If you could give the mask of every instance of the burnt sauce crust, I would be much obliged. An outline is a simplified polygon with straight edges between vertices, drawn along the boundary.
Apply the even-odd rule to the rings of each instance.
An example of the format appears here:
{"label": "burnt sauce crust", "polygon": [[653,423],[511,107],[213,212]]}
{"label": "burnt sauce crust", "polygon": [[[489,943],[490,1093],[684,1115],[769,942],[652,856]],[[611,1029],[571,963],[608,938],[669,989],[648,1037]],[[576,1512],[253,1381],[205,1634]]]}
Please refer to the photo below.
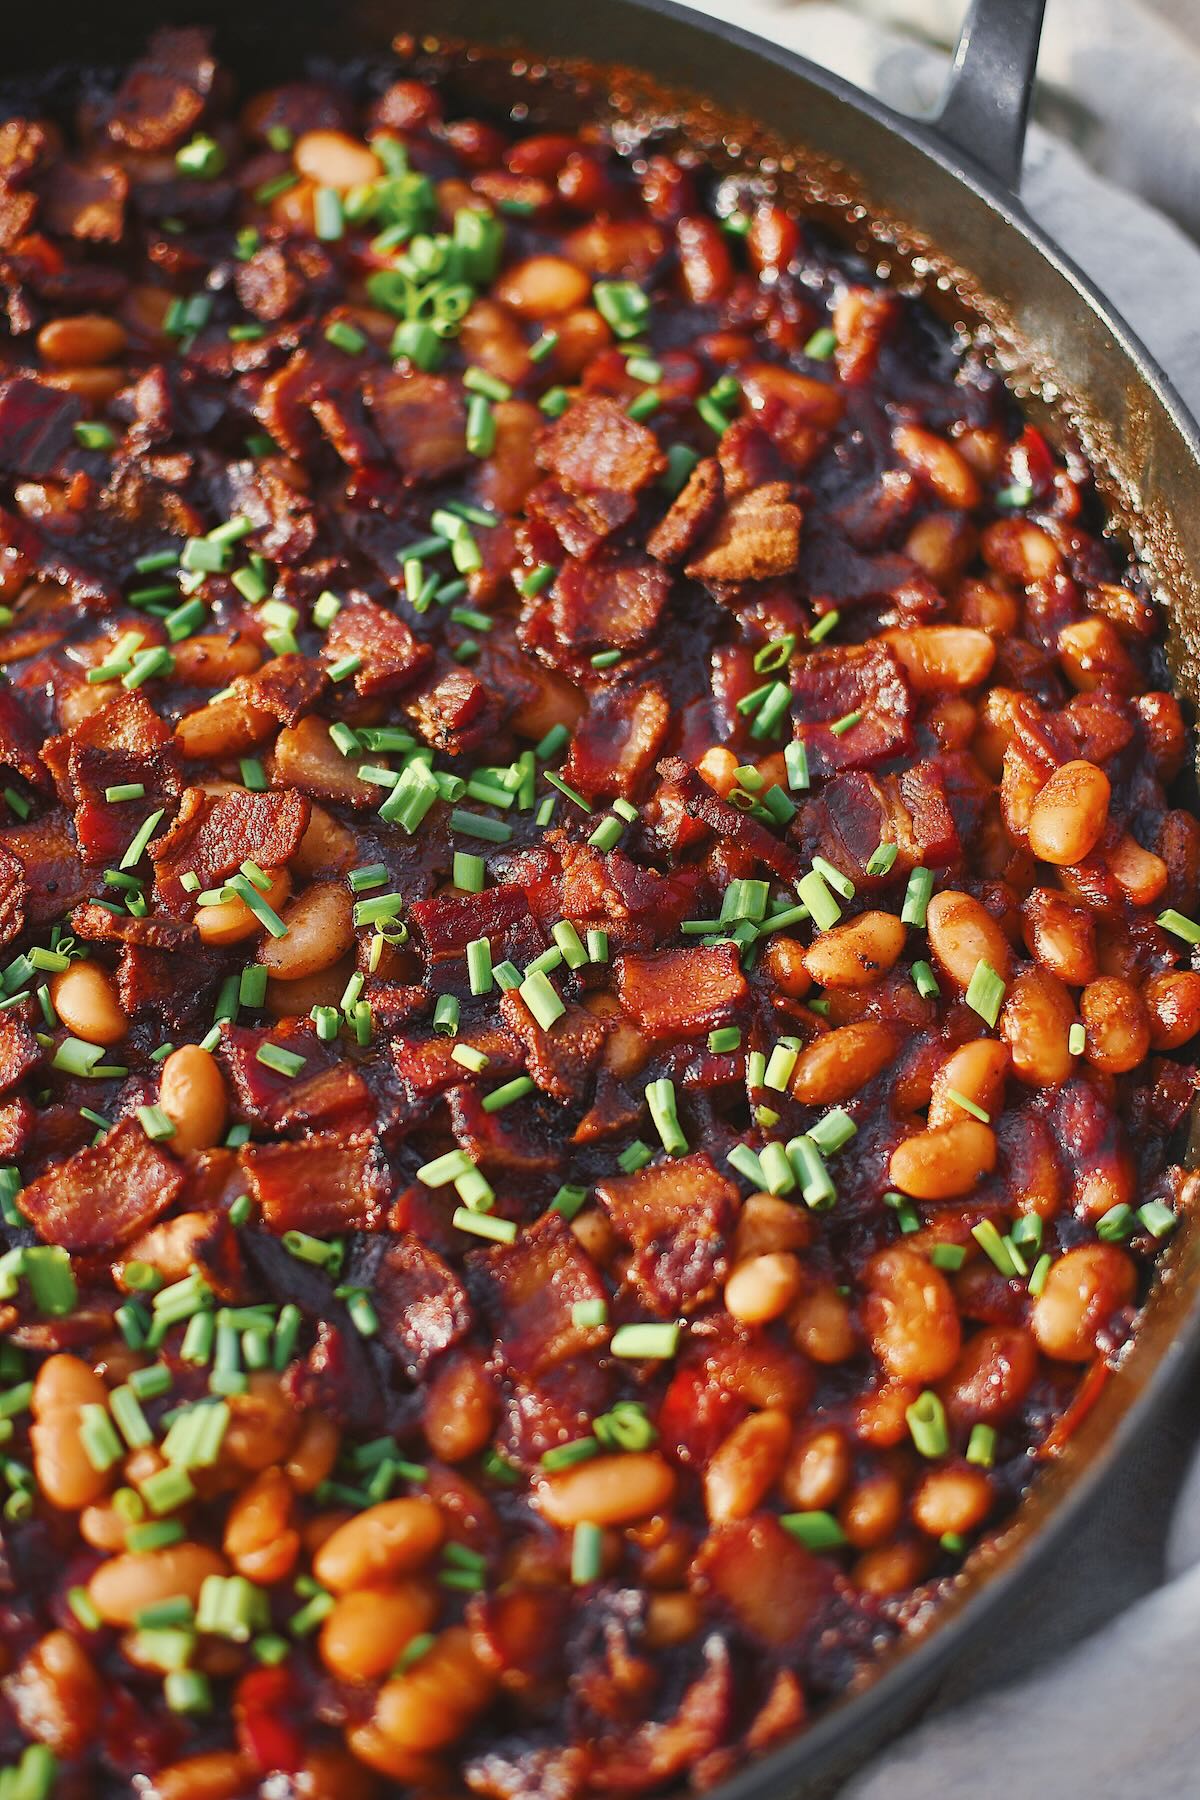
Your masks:
{"label": "burnt sauce crust", "polygon": [[1200,826],[1170,793],[1190,753],[1147,576],[1108,529],[1085,459],[1026,423],[985,350],[745,178],[684,155],[447,115],[439,88],[386,70],[239,95],[200,30],[168,30],[64,120],[30,109],[0,124],[0,788],[1,1379],[0,1758],[35,1796],[480,1795],[519,1800],[711,1787],[866,1678],[1063,1446],[1114,1368],[1192,1185],[1170,1152],[1195,1090]]}

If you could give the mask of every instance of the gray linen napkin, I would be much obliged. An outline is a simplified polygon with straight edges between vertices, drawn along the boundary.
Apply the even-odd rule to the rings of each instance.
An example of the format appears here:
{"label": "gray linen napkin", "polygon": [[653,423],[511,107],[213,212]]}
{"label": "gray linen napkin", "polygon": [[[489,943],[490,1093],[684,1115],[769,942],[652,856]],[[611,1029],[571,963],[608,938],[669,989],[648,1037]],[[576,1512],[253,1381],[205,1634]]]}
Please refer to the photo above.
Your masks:
{"label": "gray linen napkin", "polygon": [[[1097,1498],[1012,1629],[977,1642],[944,1679],[926,1718],[849,1783],[842,1800],[1043,1800],[1196,1799],[1200,1791],[1200,1385],[1194,1383]],[[1050,0],[1021,195],[1030,212],[1116,304],[1200,417],[1200,111],[1200,0]],[[816,0],[691,0],[694,10],[728,19],[810,57],[908,113],[928,110],[938,94],[966,0],[863,0],[845,6]]]}

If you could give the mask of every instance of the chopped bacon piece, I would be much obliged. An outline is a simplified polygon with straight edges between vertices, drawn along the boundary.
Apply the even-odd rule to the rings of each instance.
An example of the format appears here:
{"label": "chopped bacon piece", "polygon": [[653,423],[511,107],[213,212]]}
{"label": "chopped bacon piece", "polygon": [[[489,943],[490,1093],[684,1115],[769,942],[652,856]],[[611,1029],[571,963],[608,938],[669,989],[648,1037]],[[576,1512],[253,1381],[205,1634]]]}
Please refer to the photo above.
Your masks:
{"label": "chopped bacon piece", "polygon": [[449,1091],[448,1100],[451,1127],[456,1141],[478,1165],[500,1177],[532,1178],[558,1170],[563,1158],[563,1146],[547,1133],[544,1121],[535,1113],[532,1095],[521,1108],[509,1108],[499,1112],[485,1112],[478,1089],[462,1085]]}
{"label": "chopped bacon piece", "polygon": [[630,1272],[648,1306],[665,1315],[689,1311],[710,1299],[729,1267],[726,1246],[736,1213],[739,1193],[734,1183],[718,1172],[707,1153],[697,1152],[626,1175],[606,1177],[595,1189],[618,1235],[635,1249]]}
{"label": "chopped bacon piece", "polygon": [[282,867],[295,855],[310,820],[310,801],[294,789],[278,788],[260,793],[241,790],[214,796],[197,787],[185,789],[175,823],[150,845],[158,892],[168,905],[180,906],[192,903],[179,878],[190,870],[198,877],[201,889],[209,889],[236,871],[247,858],[266,870]]}
{"label": "chopped bacon piece", "polygon": [[601,1793],[638,1794],[657,1789],[697,1767],[699,1761],[727,1739],[732,1729],[735,1688],[729,1648],[724,1639],[713,1633],[703,1643],[704,1668],[684,1691],[674,1716],[666,1720],[645,1720],[632,1731],[620,1734],[598,1746],[590,1784]]}
{"label": "chopped bacon piece", "polygon": [[460,385],[447,377],[410,370],[372,370],[364,389],[369,417],[388,454],[404,474],[415,480],[435,480],[465,466],[471,458],[466,446],[466,410]]}
{"label": "chopped bacon piece", "polygon": [[11,850],[0,846],[0,946],[8,945],[23,929],[25,922],[26,885],[23,864]]}
{"label": "chopped bacon piece", "polygon": [[714,533],[701,554],[686,566],[686,574],[707,584],[766,579],[791,573],[799,561],[802,513],[790,499],[787,483],[771,483],[736,496],[728,503]]}
{"label": "chopped bacon piece", "polygon": [[641,787],[663,747],[670,720],[670,703],[660,684],[650,681],[633,688],[615,689],[595,696],[588,712],[577,727],[563,772],[565,779],[591,800],[610,795],[631,798]]}
{"label": "chopped bacon piece", "polygon": [[22,1020],[3,1013],[0,1017],[0,1093],[6,1093],[41,1059],[42,1051],[30,1029]]}
{"label": "chopped bacon piece", "polygon": [[291,652],[273,658],[252,675],[240,676],[233,682],[231,691],[256,709],[274,716],[281,724],[290,725],[310,709],[325,688],[325,675],[319,664],[303,656]]}
{"label": "chopped bacon piece", "polygon": [[317,533],[316,511],[310,494],[299,483],[292,464],[278,456],[254,462],[244,461],[227,464],[226,472],[232,512],[247,518],[255,525],[257,546],[268,559],[288,567],[303,563],[313,546]]}
{"label": "chopped bacon piece", "polygon": [[509,1367],[534,1380],[570,1358],[582,1356],[604,1343],[604,1328],[576,1325],[572,1310],[578,1302],[606,1299],[605,1288],[595,1267],[558,1212],[546,1212],[514,1244],[474,1252],[468,1257],[469,1279],[495,1333],[500,1350]]}
{"label": "chopped bacon piece", "polygon": [[672,758],[659,765],[666,779],[663,787],[677,797],[687,815],[701,821],[720,837],[729,840],[753,860],[760,862],[780,879],[794,881],[803,873],[802,859],[794,849],[761,824],[722,800],[697,771]]}
{"label": "chopped bacon piece", "polygon": [[528,1072],[538,1087],[553,1098],[565,1102],[582,1098],[601,1056],[606,1032],[596,1018],[582,1006],[571,1004],[547,1031],[536,1022],[516,992],[501,995],[500,1010],[505,1023],[524,1046]]}
{"label": "chopped bacon piece", "polygon": [[536,449],[540,463],[568,488],[582,495],[600,492],[636,493],[662,471],[666,463],[653,432],[630,417],[617,402],[602,396],[587,395],[577,398],[565,413],[543,430]]}
{"label": "chopped bacon piece", "polygon": [[[441,894],[436,898],[414,902],[409,911],[410,922],[421,932],[430,961],[436,962],[464,957],[468,942],[485,936],[491,941],[494,961],[511,954],[509,947],[511,937],[532,922],[529,897],[525,888],[513,883],[498,883],[479,895]],[[544,948],[544,941],[539,941],[538,948]]]}
{"label": "chopped bacon piece", "polygon": [[711,529],[719,512],[724,488],[721,464],[716,458],[706,458],[696,465],[687,482],[665,515],[647,539],[647,551],[659,561],[673,563],[681,561]]}
{"label": "chopped bacon piece", "polygon": [[571,556],[588,557],[610,536],[630,521],[636,510],[636,496],[625,492],[603,491],[586,494],[571,494],[555,480],[547,479],[529,491],[525,499],[525,513],[528,518],[541,521],[552,528],[563,548]]}
{"label": "chopped bacon piece", "polygon": [[48,229],[66,236],[87,241],[117,243],[123,235],[126,203],[129,191],[129,177],[118,164],[90,159],[86,164],[55,160],[48,174],[43,195],[44,221]]}
{"label": "chopped bacon piece", "polygon": [[43,765],[44,748],[40,748],[38,734],[21,699],[10,685],[0,685],[0,764],[19,775],[37,789],[47,789],[46,771]]}
{"label": "chopped bacon piece", "polygon": [[452,1269],[414,1234],[406,1233],[387,1242],[372,1270],[371,1288],[384,1342],[411,1381],[419,1380],[434,1358],[463,1339],[472,1325],[474,1315],[464,1286]]}
{"label": "chopped bacon piece", "polygon": [[0,846],[18,860],[23,870],[25,889],[23,898],[26,921],[34,927],[55,921],[86,896],[87,886],[76,846],[72,838],[64,815],[56,813],[25,824],[0,829]]}
{"label": "chopped bacon piece", "polygon": [[179,1196],[185,1180],[182,1165],[148,1138],[137,1120],[129,1117],[119,1120],[102,1140],[51,1166],[17,1196],[17,1205],[44,1241],[72,1250],[100,1250],[121,1244],[164,1214]]}
{"label": "chopped bacon piece", "polygon": [[495,701],[478,677],[466,669],[453,669],[414,697],[404,708],[426,742],[450,755],[459,755],[474,749],[485,739],[496,718]]}
{"label": "chopped bacon piece", "polygon": [[676,1039],[701,1033],[727,1023],[748,998],[749,990],[735,943],[678,948],[647,954],[626,953],[616,960],[617,993],[624,1009],[648,1036],[658,1039]]}
{"label": "chopped bacon piece", "polygon": [[156,33],[144,58],[131,66],[114,97],[107,129],[112,140],[134,151],[161,151],[176,146],[201,118],[216,75],[216,64],[211,54],[208,33],[198,28],[163,29]]}
{"label": "chopped bacon piece", "polygon": [[354,1229],[376,1230],[381,1220],[391,1184],[386,1164],[373,1133],[320,1132],[310,1134],[300,1141],[267,1145],[249,1144],[239,1153],[248,1188],[268,1229],[280,1235],[293,1228],[318,1236]]}
{"label": "chopped bacon piece", "polygon": [[123,911],[114,911],[100,901],[88,901],[75,907],[71,914],[71,928],[75,935],[88,941],[172,950],[195,945],[199,942],[195,927],[190,921],[150,914],[138,917]]}
{"label": "chopped bacon piece", "polygon": [[813,1554],[787,1533],[773,1516],[758,1514],[715,1527],[704,1542],[693,1569],[749,1635],[770,1650],[793,1655],[818,1631],[835,1583],[830,1562]]}
{"label": "chopped bacon piece", "polygon": [[658,564],[626,553],[584,562],[571,558],[563,567],[549,597],[548,609],[557,637],[572,652],[583,653],[610,648],[632,650],[647,642],[655,631],[668,600],[671,584],[669,575]]}
{"label": "chopped bacon piece", "polygon": [[360,661],[353,678],[356,690],[363,695],[390,693],[408,684],[432,659],[432,648],[416,637],[405,621],[365,596],[355,596],[343,606],[326,635],[323,653],[329,663],[347,656],[356,656]]}
{"label": "chopped bacon piece", "polygon": [[[913,745],[912,720],[916,709],[912,693],[899,661],[887,645],[877,642],[867,646],[855,646],[811,653],[792,667],[796,735],[807,743],[820,771],[867,767],[911,752]],[[829,726],[850,719],[851,723],[835,734]]]}
{"label": "chopped bacon piece", "polygon": [[[364,1078],[351,1064],[337,1059],[335,1048],[316,1040],[308,1020],[285,1021],[271,1031],[225,1024],[217,1052],[234,1091],[239,1117],[261,1129],[281,1133],[337,1129],[344,1132],[365,1129],[374,1123],[375,1110]],[[287,1076],[259,1061],[257,1053],[266,1041],[303,1056],[305,1066],[296,1076]]]}
{"label": "chopped bacon piece", "polygon": [[487,1076],[498,1078],[516,1073],[524,1066],[521,1044],[505,1030],[477,1029],[460,1031],[454,1038],[435,1036],[393,1038],[390,1046],[393,1063],[400,1078],[418,1095],[436,1094],[460,1083],[463,1077],[463,1064],[454,1060],[453,1052],[457,1044],[467,1045],[487,1056]]}
{"label": "chopped bacon piece", "polygon": [[0,383],[0,470],[23,476],[48,474],[73,440],[74,427],[83,415],[82,404],[76,396],[64,390],[51,387],[32,377],[19,375]]}

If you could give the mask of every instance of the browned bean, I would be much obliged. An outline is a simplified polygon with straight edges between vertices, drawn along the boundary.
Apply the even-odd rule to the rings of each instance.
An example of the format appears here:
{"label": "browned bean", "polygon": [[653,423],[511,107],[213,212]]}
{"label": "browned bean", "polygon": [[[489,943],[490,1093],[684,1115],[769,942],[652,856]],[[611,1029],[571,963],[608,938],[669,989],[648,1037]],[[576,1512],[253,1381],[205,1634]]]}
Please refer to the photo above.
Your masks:
{"label": "browned bean", "polygon": [[1138,683],[1137,670],[1114,627],[1106,619],[1093,617],[1064,626],[1059,636],[1059,660],[1069,681],[1081,692],[1092,692],[1103,683],[1127,692]]}
{"label": "browned bean", "polygon": [[255,1772],[239,1752],[218,1750],[198,1754],[159,1769],[145,1790],[146,1800],[240,1800]]}
{"label": "browned bean", "polygon": [[158,1550],[122,1554],[101,1564],[93,1574],[87,1588],[91,1601],[108,1625],[130,1626],[138,1613],[163,1600],[185,1596],[195,1604],[204,1581],[211,1575],[225,1575],[228,1571],[224,1558],[208,1545],[183,1541]]}
{"label": "browned bean", "polygon": [[966,460],[954,446],[935,434],[917,426],[901,426],[893,434],[894,445],[902,458],[946,505],[965,510],[978,506],[981,491],[978,480]]}
{"label": "browned bean", "polygon": [[964,1109],[953,1096],[957,1094],[973,1102],[993,1119],[1001,1111],[1010,1055],[1005,1046],[989,1039],[977,1039],[961,1046],[950,1054],[934,1074],[928,1113],[928,1124],[932,1128],[955,1123],[964,1117]]}
{"label": "browned bean", "polygon": [[806,1288],[794,1304],[787,1318],[797,1346],[816,1363],[831,1365],[846,1360],[859,1346],[850,1306],[831,1281],[816,1281]]}
{"label": "browned bean", "polygon": [[1087,985],[1080,996],[1080,1012],[1086,1031],[1086,1057],[1093,1066],[1113,1075],[1134,1069],[1145,1057],[1150,1045],[1151,1027],[1147,1006],[1133,983],[1119,977],[1101,976]]}
{"label": "browned bean", "polygon": [[923,695],[973,688],[988,677],[995,659],[995,643],[985,631],[960,625],[956,626],[924,626],[890,630],[882,634],[903,665],[913,687]]}
{"label": "browned bean", "polygon": [[1129,833],[1125,833],[1114,846],[1099,853],[1106,867],[1134,905],[1147,906],[1154,904],[1165,893],[1170,877],[1167,863],[1159,856],[1143,848]]}
{"label": "browned bean", "polygon": [[740,1210],[734,1236],[732,1253],[735,1266],[765,1255],[802,1249],[811,1241],[812,1228],[802,1209],[798,1209],[788,1201],[763,1193],[754,1193],[747,1197]]}
{"label": "browned bean", "polygon": [[458,1737],[474,1714],[486,1704],[494,1687],[494,1678],[475,1657],[466,1628],[451,1627],[441,1633],[429,1651],[409,1670],[390,1679],[379,1692],[374,1721],[384,1737],[403,1749],[417,1752],[441,1749]]}
{"label": "browned bean", "polygon": [[1055,1360],[1081,1362],[1090,1360],[1096,1352],[1096,1335],[1116,1310],[1132,1302],[1137,1284],[1133,1262],[1126,1252],[1111,1244],[1085,1244],[1066,1252],[1051,1267],[1032,1311],[1032,1331],[1042,1352]]}
{"label": "browned bean", "polygon": [[802,998],[812,988],[812,979],[805,965],[806,946],[799,940],[781,933],[771,936],[760,965],[779,990],[790,998]]}
{"label": "browned bean", "polygon": [[355,1682],[375,1681],[392,1669],[408,1644],[432,1625],[438,1610],[434,1592],[427,1582],[414,1578],[389,1587],[376,1587],[348,1593],[340,1597],[322,1625],[319,1643],[321,1658],[331,1673],[340,1680]]}
{"label": "browned bean", "polygon": [[1029,894],[1022,908],[1024,938],[1030,952],[1048,973],[1071,985],[1083,985],[1098,973],[1094,917],[1083,908],[1073,905],[1053,889],[1037,888]]}
{"label": "browned bean", "polygon": [[897,915],[880,911],[867,911],[850,920],[818,935],[803,955],[805,971],[822,988],[858,988],[870,986],[896,964],[905,946],[908,931]]}
{"label": "browned bean", "polygon": [[540,1479],[534,1497],[540,1513],[552,1523],[566,1530],[584,1521],[602,1525],[630,1523],[658,1512],[672,1503],[677,1480],[669,1464],[655,1451],[597,1457]]}
{"label": "browned bean", "polygon": [[863,1271],[868,1290],[863,1307],[864,1324],[874,1352],[887,1374],[901,1381],[923,1384],[941,1379],[955,1364],[961,1345],[961,1329],[953,1295],[943,1275],[916,1252],[898,1244],[875,1254]]}
{"label": "browned bean", "polygon": [[41,327],[37,335],[38,352],[43,361],[58,367],[87,366],[113,361],[124,352],[127,342],[126,330],[118,321],[101,314],[86,313],[51,320]]}
{"label": "browned bean", "polygon": [[829,1510],[837,1501],[848,1483],[851,1473],[850,1449],[843,1432],[838,1427],[824,1427],[800,1437],[795,1443],[780,1477],[780,1490],[788,1505],[798,1510]]}
{"label": "browned bean", "polygon": [[919,1528],[932,1538],[939,1539],[946,1534],[961,1535],[975,1531],[985,1521],[993,1501],[991,1481],[983,1470],[965,1464],[929,1469],[922,1478],[912,1499],[912,1516]]}
{"label": "browned bean", "polygon": [[433,1453],[446,1463],[459,1462],[483,1450],[491,1437],[498,1408],[496,1389],[479,1353],[465,1350],[456,1355],[439,1359],[426,1388],[423,1415],[424,1433]]}
{"label": "browned bean", "polygon": [[725,1303],[728,1312],[743,1324],[762,1324],[786,1313],[800,1289],[803,1274],[796,1256],[776,1251],[754,1256],[737,1264],[726,1282]]}
{"label": "browned bean", "polygon": [[330,737],[328,722],[312,713],[279,731],[274,747],[276,779],[309,795],[329,802],[364,807],[377,800],[378,790],[356,776],[353,763],[341,753]]}
{"label": "browned bean", "polygon": [[957,1424],[972,1425],[981,1421],[993,1421],[1009,1416],[1017,1407],[1033,1382],[1037,1367],[1037,1351],[1028,1330],[1013,1326],[984,1327],[966,1342],[959,1357],[944,1384],[942,1392],[949,1413]]}
{"label": "browned bean", "polygon": [[308,978],[325,970],[344,956],[354,943],[353,900],[347,888],[340,881],[313,882],[280,913],[287,930],[284,937],[263,937],[256,959],[267,968],[272,979],[289,982]]}
{"label": "browned bean", "polygon": [[955,985],[965,991],[980,961],[985,961],[1002,980],[1007,980],[1011,962],[1009,943],[1000,926],[973,896],[953,890],[945,890],[934,895],[927,906],[927,924],[930,947],[939,966]]}
{"label": "browned bean", "polygon": [[915,1134],[902,1141],[891,1154],[888,1178],[902,1193],[921,1200],[946,1200],[968,1194],[996,1165],[996,1139],[990,1127],[968,1116]]}
{"label": "browned bean", "polygon": [[220,689],[240,676],[253,673],[263,662],[262,652],[251,638],[229,634],[207,633],[185,639],[173,647],[175,677],[183,685]]}
{"label": "browned bean", "polygon": [[791,1091],[794,1098],[808,1105],[825,1105],[848,1099],[889,1064],[896,1052],[896,1037],[887,1026],[875,1020],[865,1019],[820,1036],[802,1052],[793,1071]]}
{"label": "browned bean", "polygon": [[340,1433],[335,1423],[324,1414],[310,1412],[305,1414],[300,1433],[287,1455],[285,1470],[295,1491],[301,1494],[309,1494],[331,1475],[340,1447]]}
{"label": "browned bean", "polygon": [[[202,943],[211,947],[223,947],[245,941],[260,934],[263,928],[259,918],[239,896],[197,908],[194,921]],[[265,870],[270,885],[262,896],[267,904],[278,913],[286,904],[291,888],[290,877],[285,869]]]}
{"label": "browned bean", "polygon": [[98,1726],[104,1695],[103,1685],[84,1647],[68,1632],[57,1628],[43,1635],[4,1683],[5,1697],[25,1735],[50,1748],[58,1758],[71,1759],[81,1755]]}
{"label": "browned bean", "polygon": [[321,1583],[337,1594],[389,1581],[420,1569],[443,1541],[444,1527],[438,1508],[425,1498],[402,1498],[373,1505],[338,1528],[322,1545],[313,1561],[314,1572]]}
{"label": "browned bean", "polygon": [[903,1516],[904,1488],[898,1476],[891,1470],[881,1469],[854,1483],[842,1500],[838,1513],[838,1519],[849,1543],[856,1548],[864,1550],[882,1545],[893,1536]]}
{"label": "browned bean", "polygon": [[520,317],[538,321],[568,313],[584,305],[590,296],[591,286],[585,271],[560,257],[539,254],[507,269],[496,285],[495,294],[497,300]]}
{"label": "browned bean", "polygon": [[384,171],[377,156],[365,145],[344,132],[332,129],[316,129],[304,133],[295,141],[293,158],[297,171],[318,186],[343,191],[375,182]]}
{"label": "browned bean", "polygon": [[1073,1062],[1068,1045],[1070,1029],[1075,1020],[1075,1010],[1065,985],[1054,976],[1041,969],[1025,969],[1009,984],[999,1022],[1000,1033],[1011,1050],[1013,1071],[1019,1080],[1036,1087],[1056,1085],[1068,1078]]}
{"label": "browned bean", "polygon": [[1150,978],[1143,990],[1143,999],[1149,1015],[1151,1046],[1157,1050],[1175,1049],[1190,1041],[1200,1030],[1200,974],[1189,969],[1164,973]]}
{"label": "browned bean", "polygon": [[1049,578],[1061,565],[1060,553],[1053,539],[1038,526],[1020,519],[997,520],[984,529],[981,541],[982,554],[987,565],[997,573],[1025,585]]}
{"label": "browned bean", "polygon": [[223,1540],[224,1553],[238,1573],[262,1586],[268,1586],[285,1579],[291,1571],[300,1550],[300,1536],[290,1523],[294,1498],[293,1490],[286,1474],[275,1466],[265,1470],[237,1495],[227,1516]]}
{"label": "browned bean", "polygon": [[1111,786],[1103,771],[1090,762],[1077,760],[1063,765],[1054,772],[1035,798],[1029,818],[1029,843],[1034,855],[1047,862],[1058,865],[1076,864],[1084,860],[1102,836],[1107,822]]}
{"label": "browned bean", "polygon": [[703,1480],[707,1515],[713,1524],[748,1516],[755,1510],[779,1478],[791,1441],[791,1423],[787,1414],[777,1408],[751,1414],[731,1431],[710,1457]]}
{"label": "browned bean", "polygon": [[129,1021],[119,1003],[114,983],[100,964],[89,961],[72,961],[68,968],[53,976],[50,982],[50,997],[60,1020],[75,1035],[90,1043],[111,1046],[123,1041],[129,1029]]}
{"label": "browned bean", "polygon": [[905,1540],[870,1550],[859,1558],[850,1572],[851,1583],[863,1592],[882,1597],[906,1591],[921,1580],[928,1566],[930,1553],[924,1546]]}
{"label": "browned bean", "polygon": [[80,1440],[80,1414],[85,1404],[107,1407],[108,1389],[88,1365],[72,1355],[55,1354],[42,1363],[35,1379],[31,1407],[33,1419],[29,1434],[38,1489],[51,1505],[75,1513],[97,1501],[113,1483],[109,1473],[95,1469]]}

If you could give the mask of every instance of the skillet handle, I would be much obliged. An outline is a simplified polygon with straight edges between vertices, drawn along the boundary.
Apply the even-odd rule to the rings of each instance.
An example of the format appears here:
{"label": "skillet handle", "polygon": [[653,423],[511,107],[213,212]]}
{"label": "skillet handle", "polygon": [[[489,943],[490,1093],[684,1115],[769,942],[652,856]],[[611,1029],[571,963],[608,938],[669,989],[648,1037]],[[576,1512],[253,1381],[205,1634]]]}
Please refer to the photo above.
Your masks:
{"label": "skillet handle", "polygon": [[1046,0],[973,0],[961,30],[940,110],[933,122],[934,131],[947,147],[983,168],[997,182],[1015,194],[1019,187],[1023,150]]}

